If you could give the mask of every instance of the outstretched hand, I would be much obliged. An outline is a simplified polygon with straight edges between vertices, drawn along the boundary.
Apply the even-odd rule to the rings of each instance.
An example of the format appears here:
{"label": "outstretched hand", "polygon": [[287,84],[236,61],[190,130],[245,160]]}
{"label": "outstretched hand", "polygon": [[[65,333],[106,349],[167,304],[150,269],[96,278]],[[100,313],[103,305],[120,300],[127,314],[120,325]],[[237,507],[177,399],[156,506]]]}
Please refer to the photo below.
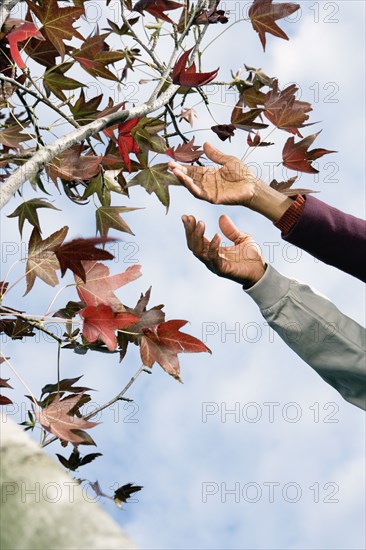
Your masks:
{"label": "outstretched hand", "polygon": [[214,204],[237,205],[249,206],[254,195],[257,178],[250,170],[250,169],[237,158],[233,156],[227,155],[212,147],[209,143],[205,143],[203,147],[207,157],[215,163],[220,164],[221,168],[211,168],[200,166],[182,165],[174,161],[169,161],[169,167],[178,178],[196,198],[202,199]]}
{"label": "outstretched hand", "polygon": [[199,259],[214,273],[221,277],[227,278],[239,283],[246,287],[250,287],[260,280],[264,274],[266,267],[265,263],[256,244],[250,235],[240,232],[230,218],[226,215],[222,215],[219,220],[220,228],[225,237],[234,243],[233,246],[221,246],[221,236],[217,233],[210,242],[205,236],[205,224],[201,221],[197,222],[193,216],[182,216],[182,220],[185,228],[188,247],[198,259]]}

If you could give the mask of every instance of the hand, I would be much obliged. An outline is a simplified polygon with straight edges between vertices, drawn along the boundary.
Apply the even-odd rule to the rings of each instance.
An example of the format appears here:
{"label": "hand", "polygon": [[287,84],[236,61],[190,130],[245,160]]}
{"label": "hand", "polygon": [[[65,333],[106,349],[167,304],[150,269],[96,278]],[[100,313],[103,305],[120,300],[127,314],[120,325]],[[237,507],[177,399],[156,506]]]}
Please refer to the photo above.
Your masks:
{"label": "hand", "polygon": [[201,166],[181,165],[174,161],[169,162],[169,167],[178,178],[196,198],[202,199],[214,204],[237,205],[249,206],[254,194],[257,177],[251,172],[247,166],[234,156],[226,155],[213,147],[209,143],[205,143],[203,147],[207,157],[214,162],[222,165],[222,168],[210,168]]}
{"label": "hand", "polygon": [[265,263],[256,244],[251,236],[245,233],[241,233],[228,216],[222,215],[219,220],[220,229],[227,238],[234,243],[234,246],[220,246],[221,238],[217,233],[210,242],[204,235],[206,225],[200,220],[197,224],[194,216],[182,216],[182,220],[185,228],[188,247],[198,259],[199,259],[214,273],[221,277],[227,278],[239,283],[247,288],[253,285],[261,279],[264,274],[266,267]]}

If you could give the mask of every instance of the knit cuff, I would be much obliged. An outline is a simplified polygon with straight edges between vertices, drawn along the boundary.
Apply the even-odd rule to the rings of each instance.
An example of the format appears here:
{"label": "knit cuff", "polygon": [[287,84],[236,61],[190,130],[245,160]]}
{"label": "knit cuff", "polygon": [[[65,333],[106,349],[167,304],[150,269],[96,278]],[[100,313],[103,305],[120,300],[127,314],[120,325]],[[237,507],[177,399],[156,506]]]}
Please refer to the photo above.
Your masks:
{"label": "knit cuff", "polygon": [[299,194],[294,197],[293,203],[291,205],[277,222],[273,224],[279,229],[280,229],[282,234],[286,234],[290,232],[290,231],[300,218],[303,212],[305,205],[305,198]]}

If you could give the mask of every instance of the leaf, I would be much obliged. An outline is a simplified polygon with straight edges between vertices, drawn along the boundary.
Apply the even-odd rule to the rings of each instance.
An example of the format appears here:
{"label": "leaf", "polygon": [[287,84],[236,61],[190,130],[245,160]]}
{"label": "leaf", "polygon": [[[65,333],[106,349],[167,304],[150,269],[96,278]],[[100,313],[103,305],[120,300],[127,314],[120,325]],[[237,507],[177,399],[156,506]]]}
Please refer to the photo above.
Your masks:
{"label": "leaf", "polygon": [[7,290],[9,283],[5,281],[0,281],[0,302],[1,300],[7,291]]}
{"label": "leaf", "polygon": [[134,5],[133,10],[142,14],[145,11],[157,18],[172,23],[174,22],[163,12],[165,11],[174,10],[174,9],[183,8],[185,5],[171,0],[140,0]]}
{"label": "leaf", "polygon": [[139,317],[139,321],[135,324],[130,327],[131,332],[139,333],[143,333],[143,329],[148,328],[154,325],[159,325],[165,321],[165,313],[162,311],[163,305],[154,306],[154,307],[148,310],[146,309],[150,298],[151,290],[151,286],[146,293],[141,295],[134,309],[128,308],[127,309],[129,312]]}
{"label": "leaf", "polygon": [[[0,405],[4,405],[13,404],[12,400],[6,396],[4,396],[0,394]],[[9,379],[4,379],[0,377],[0,388],[4,388],[13,389],[13,388],[8,382]],[[5,362],[6,359],[9,359],[9,357],[5,358],[6,357],[0,357],[0,364],[4,362]]]}
{"label": "leaf", "polygon": [[139,486],[132,483],[128,483],[118,488],[114,493],[113,499],[116,504],[119,508],[122,508],[121,503],[126,503],[127,501],[131,496],[133,494],[139,491],[143,488],[143,486]]}
{"label": "leaf", "polygon": [[272,3],[272,0],[255,0],[249,10],[248,15],[254,29],[258,34],[264,50],[266,45],[266,33],[269,33],[277,37],[288,40],[288,37],[284,31],[276,24],[276,20],[284,18],[296,12],[300,7],[300,5],[291,3]]}
{"label": "leaf", "polygon": [[162,204],[168,208],[170,203],[169,191],[168,186],[171,185],[180,185],[179,179],[168,171],[168,163],[162,163],[151,166],[138,172],[128,183],[128,188],[137,185],[144,187],[149,194],[155,193]]}
{"label": "leaf", "polygon": [[207,84],[216,78],[219,68],[213,71],[206,73],[197,73],[196,66],[194,62],[187,68],[186,67],[189,57],[194,48],[191,48],[182,54],[178,59],[175,64],[173,68],[172,77],[173,83],[179,85],[187,87],[198,87]]}
{"label": "leaf", "polygon": [[270,186],[279,192],[287,196],[290,196],[298,194],[302,194],[316,193],[317,191],[301,188],[291,188],[293,184],[299,177],[295,176],[290,178],[286,181],[278,182],[274,179],[270,184]]}
{"label": "leaf", "polygon": [[81,458],[78,448],[74,446],[74,448],[70,455],[68,459],[67,459],[61,455],[56,453],[56,455],[63,466],[69,470],[75,471],[82,466],[90,463],[98,457],[103,455],[100,453],[91,453]]}
{"label": "leaf", "polygon": [[114,351],[117,347],[116,330],[126,328],[138,321],[138,317],[126,312],[119,313],[115,313],[110,306],[102,304],[97,306],[88,306],[78,313],[84,318],[83,329],[83,336],[87,342],[92,343],[100,340],[105,343],[107,347],[110,351]]}
{"label": "leaf", "polygon": [[43,31],[48,39],[55,47],[63,59],[66,51],[64,40],[72,40],[74,37],[84,41],[83,36],[71,25],[85,13],[83,7],[59,7],[57,0],[48,0],[41,6],[27,0],[28,7],[36,16],[43,25]]}
{"label": "leaf", "polygon": [[91,388],[80,386],[74,386],[74,384],[80,380],[83,376],[79,376],[79,377],[61,380],[57,383],[53,384],[48,384],[43,387],[41,391],[41,400],[43,395],[47,393],[51,394],[55,392],[58,393],[64,392],[79,393],[85,393],[85,391],[91,390]]}
{"label": "leaf", "polygon": [[36,413],[36,418],[43,428],[63,441],[70,442],[74,444],[81,444],[90,441],[90,436],[83,430],[95,427],[97,423],[88,421],[81,417],[68,415],[69,411],[78,405],[83,396],[83,392],[66,398],[62,400],[60,394],[57,394],[51,404],[37,412]]}
{"label": "leaf", "polygon": [[194,162],[198,160],[205,152],[198,146],[194,145],[194,137],[189,142],[178,145],[175,149],[172,147],[166,151],[169,156],[179,162]]}
{"label": "leaf", "polygon": [[318,149],[308,150],[320,132],[307,136],[307,137],[295,144],[294,137],[290,137],[286,142],[282,152],[283,164],[286,167],[290,169],[308,173],[318,173],[319,171],[314,168],[311,164],[312,161],[317,159],[326,154],[335,153],[336,151],[316,148]]}
{"label": "leaf", "polygon": [[261,139],[259,131],[255,134],[254,140],[251,135],[252,134],[248,134],[247,141],[248,146],[251,147],[265,147],[270,146],[275,144],[270,142],[265,142],[261,141]]}
{"label": "leaf", "polygon": [[108,305],[115,311],[125,311],[123,305],[114,293],[115,290],[135,280],[141,276],[141,265],[136,265],[130,266],[123,272],[116,275],[110,276],[109,268],[102,263],[92,262],[83,262],[83,266],[85,270],[85,282],[82,282],[81,278],[75,276],[76,284],[76,289],[80,298],[85,304],[94,306],[103,305]]}
{"label": "leaf", "polygon": [[264,114],[268,120],[278,128],[282,129],[288,132],[302,137],[298,129],[310,125],[303,123],[310,118],[306,113],[312,111],[312,107],[310,103],[302,101],[296,99],[297,86],[293,84],[289,86],[283,91],[279,91],[278,86],[278,80],[274,80],[273,85],[273,89],[266,94],[264,106],[265,107]]}
{"label": "leaf", "polygon": [[17,124],[11,124],[4,129],[0,131],[0,143],[6,147],[14,149],[20,149],[22,148],[20,144],[21,142],[28,141],[35,138],[35,136],[31,134],[26,133],[22,133],[24,129],[28,124],[23,125]]}
{"label": "leaf", "polygon": [[18,225],[21,236],[25,220],[35,227],[41,232],[37,209],[42,208],[48,208],[56,210],[60,210],[48,202],[44,199],[40,198],[41,199],[31,199],[24,202],[15,209],[13,213],[7,216],[8,218],[18,217]]}
{"label": "leaf", "polygon": [[6,405],[13,404],[13,402],[7,397],[0,394],[0,405]]}
{"label": "leaf", "polygon": [[80,181],[89,180],[99,172],[102,159],[102,156],[87,155],[81,156],[83,145],[76,145],[65,150],[61,153],[50,162],[46,164],[46,171],[49,177],[50,177],[57,187],[57,177],[66,181]]}
{"label": "leaf", "polygon": [[78,99],[74,105],[70,104],[69,103],[69,107],[76,121],[81,125],[87,124],[95,119],[99,113],[97,110],[103,98],[103,94],[94,97],[87,101],[85,101],[85,96],[83,88]]}
{"label": "leaf", "polygon": [[31,290],[37,277],[41,279],[47,284],[54,287],[59,283],[56,271],[60,266],[56,256],[52,248],[63,243],[68,231],[68,226],[62,228],[55,232],[43,241],[37,227],[34,227],[29,242],[28,255],[26,267],[26,283],[27,281],[26,295]]}
{"label": "leaf", "polygon": [[216,10],[221,0],[211,0],[210,5],[208,10],[203,10],[198,14],[194,20],[194,24],[198,25],[201,24],[203,25],[208,24],[214,24],[218,23],[225,24],[230,20],[225,15],[225,10]]}
{"label": "leaf", "polygon": [[141,340],[140,347],[141,357],[143,364],[151,368],[155,362],[158,362],[163,369],[179,381],[181,381],[180,374],[180,367],[177,354],[182,352],[186,353],[211,352],[205,344],[196,338],[185,333],[180,332],[179,329],[188,323],[187,321],[179,320],[171,320],[143,330],[144,334]]}
{"label": "leaf", "polygon": [[195,118],[198,118],[197,112],[192,108],[186,108],[181,111],[181,112],[179,116],[179,123],[183,120],[187,121],[191,126],[192,127],[193,127]]}
{"label": "leaf", "polygon": [[234,108],[231,115],[231,124],[235,125],[236,128],[239,128],[250,132],[254,129],[261,129],[266,128],[269,126],[263,123],[255,122],[254,123],[255,119],[263,113],[263,109],[259,108],[249,110],[244,112],[243,109],[245,105],[241,96],[239,100]]}
{"label": "leaf", "polygon": [[132,211],[138,210],[138,208],[132,208],[112,206],[103,206],[96,209],[96,217],[97,231],[103,236],[107,236],[110,229],[114,229],[119,231],[128,233],[134,235],[132,231],[120,215],[122,213],[126,213]]}
{"label": "leaf", "polygon": [[42,40],[44,40],[43,36],[37,28],[31,21],[26,21],[10,32],[6,37],[9,43],[10,51],[13,61],[17,64],[19,68],[24,69],[27,67],[20,55],[18,43],[25,41],[32,37]]}
{"label": "leaf", "polygon": [[139,123],[140,118],[134,118],[129,120],[118,125],[118,146],[119,152],[125,164],[128,171],[131,172],[131,162],[129,156],[130,153],[138,154],[140,151],[138,144],[131,134],[131,130]]}
{"label": "leaf", "polygon": [[74,64],[69,62],[67,63],[63,63],[57,66],[54,66],[50,69],[45,72],[43,79],[43,84],[49,96],[50,92],[51,92],[62,101],[66,101],[66,96],[62,90],[73,90],[86,85],[72,78],[65,76],[64,73],[68,71]]}
{"label": "leaf", "polygon": [[21,339],[24,337],[31,337],[35,336],[35,332],[33,332],[33,327],[25,321],[18,319],[0,319],[0,333],[3,332],[13,340]]}
{"label": "leaf", "polygon": [[97,248],[95,245],[102,244],[116,240],[106,237],[98,237],[94,238],[78,238],[53,248],[59,262],[61,271],[61,276],[63,277],[67,269],[70,269],[73,273],[77,275],[84,281],[86,281],[86,276],[82,261],[89,260],[106,260],[115,258],[112,254],[105,250]]}
{"label": "leaf", "polygon": [[110,33],[105,34],[96,34],[87,38],[79,49],[75,49],[71,52],[71,56],[77,61],[87,73],[94,77],[100,77],[118,82],[120,79],[111,72],[107,67],[107,66],[125,58],[125,52],[121,51],[114,51],[110,50],[109,46],[104,40]]}
{"label": "leaf", "polygon": [[211,129],[214,133],[216,133],[220,140],[224,141],[228,139],[231,141],[231,136],[232,138],[235,134],[236,127],[232,124],[223,124],[225,125],[220,125],[212,126]]}

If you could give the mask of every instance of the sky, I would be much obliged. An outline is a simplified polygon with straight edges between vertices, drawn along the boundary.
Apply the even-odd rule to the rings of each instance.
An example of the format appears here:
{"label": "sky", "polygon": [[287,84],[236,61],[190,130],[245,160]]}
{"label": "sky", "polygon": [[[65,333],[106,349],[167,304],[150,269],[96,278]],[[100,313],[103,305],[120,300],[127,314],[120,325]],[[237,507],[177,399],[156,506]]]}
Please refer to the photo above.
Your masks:
{"label": "sky", "polygon": [[[180,355],[183,384],[178,384],[155,364],[152,375],[142,374],[127,394],[134,403],[121,403],[104,412],[92,434],[103,456],[79,471],[81,477],[99,481],[106,493],[129,481],[145,487],[122,511],[106,500],[100,503],[143,550],[183,549],[216,550],[360,550],[365,547],[364,412],[347,403],[269,329],[254,302],[235,283],[217,278],[193,257],[186,246],[180,215],[192,214],[206,222],[208,236],[216,233],[220,214],[230,214],[239,228],[254,235],[268,261],[284,275],[305,281],[332,300],[345,314],[364,325],[364,284],[280,240],[279,232],[269,221],[242,208],[214,206],[196,200],[183,188],[171,188],[171,204],[168,214],[154,196],[149,196],[142,188],[133,187],[128,202],[122,197],[116,204],[145,208],[125,216],[136,237],[125,235],[118,245],[118,257],[108,265],[114,274],[137,262],[142,265],[143,277],[120,290],[121,301],[130,305],[152,284],[151,305],[164,303],[168,319],[188,319],[187,332],[204,340],[213,354]],[[314,128],[323,130],[315,145],[339,152],[319,159],[319,176],[301,175],[300,185],[317,189],[321,200],[359,217],[365,217],[364,35],[365,7],[364,1],[303,2],[296,21],[283,23],[291,41],[268,37],[266,54],[248,23],[240,21],[211,45],[204,56],[204,71],[220,67],[219,79],[227,79],[245,63],[278,78],[281,87],[296,81],[303,99],[313,103],[312,120],[321,121]],[[114,356],[88,352],[84,357],[65,350],[61,360],[62,377],[84,376],[85,385],[98,389],[94,398],[99,405],[109,399],[126,384],[140,364],[137,349],[130,349],[124,362],[119,365]],[[56,348],[44,339],[3,346],[17,370],[35,394],[44,384],[55,381]],[[93,203],[82,209],[55,194],[55,205],[64,208],[62,212],[42,211],[40,217],[45,235],[67,223],[72,235],[94,235]],[[243,156],[246,134],[238,132],[232,142],[220,142],[208,128],[215,123],[202,106],[196,106],[199,116],[193,129],[198,145],[207,140],[227,153]],[[55,292],[38,280],[34,291],[22,300],[24,281],[14,290],[10,305],[38,313],[45,311]],[[2,257],[5,272],[18,256],[16,220],[5,217],[19,204],[19,197],[8,204],[2,217]],[[269,182],[271,163],[278,162],[286,135],[277,129],[274,149],[257,151],[247,160]],[[207,87],[216,123],[226,123],[238,97],[228,90]],[[230,23],[242,17],[249,2],[222,2],[222,8],[230,11]],[[18,422],[24,410],[24,388],[10,375],[21,411],[8,411]],[[88,2],[89,18],[99,13],[104,2]],[[76,298],[73,288],[64,290],[57,305]],[[212,26],[205,45],[226,27]],[[23,263],[14,267],[14,277],[23,275]],[[158,54],[165,60],[168,52],[163,44]],[[46,448],[51,454],[61,451],[55,444]],[[186,105],[191,106],[198,101],[194,95]],[[281,167],[275,173],[276,180],[283,176]],[[26,199],[35,195],[27,188]],[[99,91],[90,88],[90,97]],[[146,94],[142,86],[136,94]],[[25,228],[24,239],[31,233]]]}

